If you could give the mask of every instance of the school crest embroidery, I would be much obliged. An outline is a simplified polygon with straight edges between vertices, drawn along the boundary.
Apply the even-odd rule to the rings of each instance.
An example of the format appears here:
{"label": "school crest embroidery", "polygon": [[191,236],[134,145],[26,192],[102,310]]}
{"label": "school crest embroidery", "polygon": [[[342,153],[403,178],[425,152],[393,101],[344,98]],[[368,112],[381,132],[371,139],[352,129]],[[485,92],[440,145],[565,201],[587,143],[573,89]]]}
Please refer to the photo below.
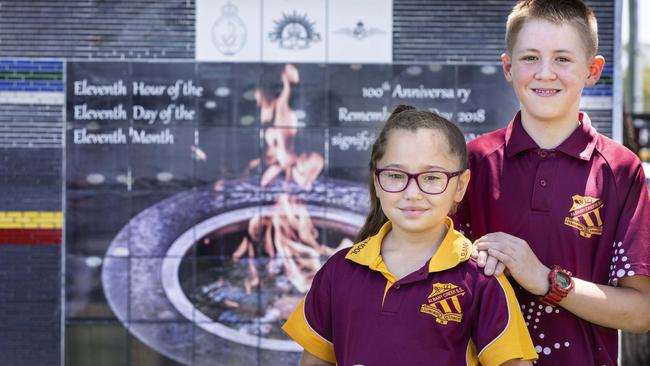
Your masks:
{"label": "school crest embroidery", "polygon": [[450,283],[434,283],[432,292],[428,295],[426,304],[422,304],[420,311],[423,313],[429,314],[435,317],[437,323],[444,325],[448,324],[449,321],[459,322],[460,323],[462,319],[462,310],[459,299],[460,296],[464,296],[465,292],[463,288]]}
{"label": "school crest embroidery", "polygon": [[603,225],[600,213],[600,209],[603,208],[604,204],[599,198],[575,195],[572,198],[572,206],[569,211],[569,217],[565,217],[564,224],[575,229],[579,230],[580,235],[587,238],[591,238],[592,235],[602,235]]}

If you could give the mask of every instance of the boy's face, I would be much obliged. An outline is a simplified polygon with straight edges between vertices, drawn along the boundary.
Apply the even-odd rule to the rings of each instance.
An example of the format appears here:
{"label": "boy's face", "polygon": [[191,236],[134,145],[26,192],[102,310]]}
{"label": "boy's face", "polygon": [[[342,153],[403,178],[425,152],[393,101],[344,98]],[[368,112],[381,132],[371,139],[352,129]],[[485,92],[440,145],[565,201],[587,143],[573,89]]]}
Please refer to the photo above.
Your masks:
{"label": "boy's face", "polygon": [[587,52],[582,38],[573,25],[567,23],[556,24],[540,19],[530,19],[525,22],[518,35],[511,54],[502,54],[502,60],[504,73],[507,80],[512,83],[515,93],[519,99],[523,119],[530,123],[575,123],[577,119],[582,89],[586,86],[592,86],[598,81],[604,65],[604,58],[600,56],[591,57]]}

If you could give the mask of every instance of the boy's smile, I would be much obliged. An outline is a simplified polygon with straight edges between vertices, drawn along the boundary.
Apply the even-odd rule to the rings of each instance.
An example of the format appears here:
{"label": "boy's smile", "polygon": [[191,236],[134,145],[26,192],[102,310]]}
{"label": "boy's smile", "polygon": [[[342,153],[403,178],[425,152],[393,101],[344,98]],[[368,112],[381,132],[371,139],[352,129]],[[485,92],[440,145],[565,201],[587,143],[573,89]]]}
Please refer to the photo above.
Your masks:
{"label": "boy's smile", "polygon": [[512,83],[515,92],[519,100],[522,113],[522,122],[526,124],[541,123],[576,128],[581,95],[583,87],[594,85],[600,76],[605,60],[600,56],[593,57],[587,53],[587,49],[576,27],[568,23],[558,24],[539,19],[530,19],[524,24],[518,34],[511,55],[506,54],[502,55],[503,68],[507,80]]}
{"label": "boy's smile", "polygon": [[557,89],[552,89],[538,88],[534,88],[533,90],[538,96],[542,97],[546,97],[553,96],[559,92],[561,90]]}

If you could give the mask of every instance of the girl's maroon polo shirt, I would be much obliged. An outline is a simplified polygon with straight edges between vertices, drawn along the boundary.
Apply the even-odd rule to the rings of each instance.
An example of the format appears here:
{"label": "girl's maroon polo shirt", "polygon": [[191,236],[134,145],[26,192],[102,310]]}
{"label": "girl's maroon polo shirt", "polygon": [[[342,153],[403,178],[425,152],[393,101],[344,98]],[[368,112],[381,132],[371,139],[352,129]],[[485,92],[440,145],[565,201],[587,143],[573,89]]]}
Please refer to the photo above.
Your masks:
{"label": "girl's maroon polo shirt", "polygon": [[473,261],[468,260],[471,252],[471,243],[454,229],[451,220],[447,219],[449,230],[435,255],[419,270],[399,280],[389,272],[381,257],[382,238],[392,229],[389,221],[378,234],[333,255],[315,276],[311,289],[283,327],[288,334],[309,352],[322,359],[340,365],[418,365],[422,364],[451,365],[467,364],[498,365],[509,359],[535,359],[536,355],[511,287],[505,278],[486,277]]}

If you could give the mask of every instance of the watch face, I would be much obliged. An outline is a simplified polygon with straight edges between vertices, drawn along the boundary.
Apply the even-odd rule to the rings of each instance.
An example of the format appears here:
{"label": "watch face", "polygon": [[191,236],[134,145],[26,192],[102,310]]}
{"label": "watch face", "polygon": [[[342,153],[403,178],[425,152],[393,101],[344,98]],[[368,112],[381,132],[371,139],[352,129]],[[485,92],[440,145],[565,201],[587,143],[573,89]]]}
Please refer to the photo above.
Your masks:
{"label": "watch face", "polygon": [[556,275],[556,281],[557,285],[561,288],[567,288],[570,286],[571,280],[566,274],[559,272]]}

